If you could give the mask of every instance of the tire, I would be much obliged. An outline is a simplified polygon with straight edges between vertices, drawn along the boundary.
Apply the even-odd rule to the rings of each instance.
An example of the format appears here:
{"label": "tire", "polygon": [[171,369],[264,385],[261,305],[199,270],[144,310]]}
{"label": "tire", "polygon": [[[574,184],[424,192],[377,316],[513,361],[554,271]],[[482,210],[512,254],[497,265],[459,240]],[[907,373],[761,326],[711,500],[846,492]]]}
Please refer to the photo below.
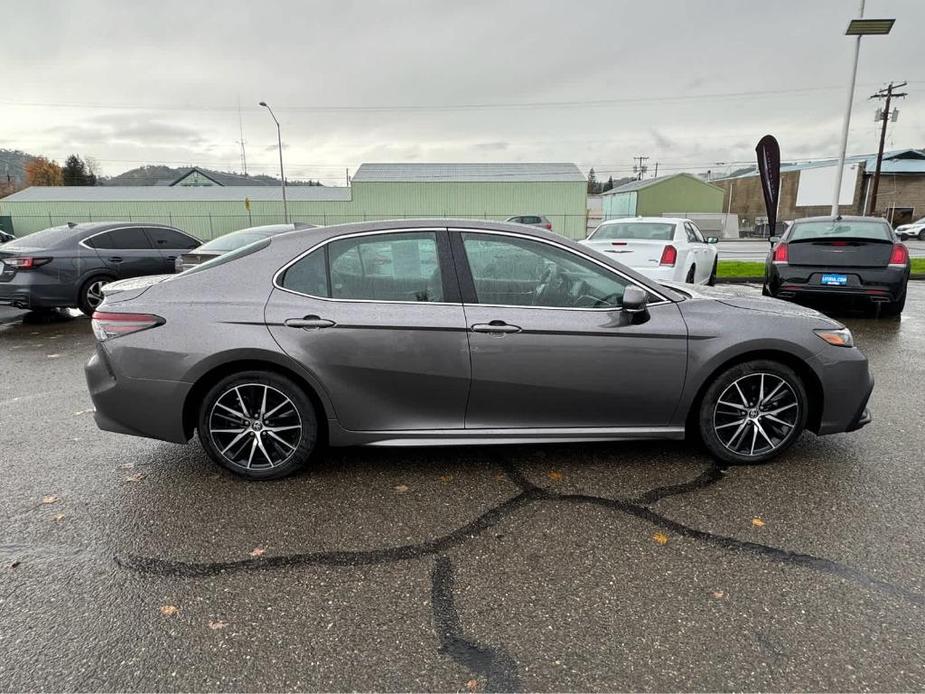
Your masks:
{"label": "tire", "polygon": [[766,283],[762,285],[762,295],[768,297],[772,297],[774,296],[771,292]]}
{"label": "tire", "polygon": [[93,314],[96,308],[102,301],[101,289],[103,285],[113,281],[111,277],[103,275],[97,275],[88,279],[82,284],[78,294],[78,307],[80,311],[89,317]]}
{"label": "tire", "polygon": [[[213,386],[204,397],[200,406],[197,425],[199,439],[213,461],[240,476],[253,480],[277,479],[290,475],[305,466],[315,448],[318,430],[317,417],[313,405],[301,387],[287,377],[272,372],[256,370],[229,375]],[[260,416],[261,409],[270,417]]]}
{"label": "tire", "polygon": [[925,241],[925,229],[923,229],[919,231],[917,235],[917,239],[921,241]]}
{"label": "tire", "polygon": [[689,284],[693,284],[694,282],[696,271],[696,266],[692,265],[687,275],[685,282]]}
{"label": "tire", "polygon": [[[791,446],[804,430],[807,418],[808,400],[803,382],[791,368],[778,362],[767,360],[755,360],[733,366],[719,374],[707,388],[699,407],[698,426],[702,441],[713,456],[726,464],[738,465],[761,464],[771,460]],[[764,385],[764,396],[772,398],[764,404],[764,412],[757,406],[763,379]],[[748,409],[738,393],[739,388],[747,401]],[[785,424],[780,424],[768,417],[774,417]],[[753,425],[756,418],[760,427]],[[722,404],[731,402],[734,406]]]}
{"label": "tire", "polygon": [[718,258],[714,262],[714,263],[709,277],[707,283],[708,286],[715,286],[716,282],[717,275],[718,269]]}
{"label": "tire", "polygon": [[901,297],[897,301],[884,304],[880,310],[880,317],[895,317],[901,315],[904,309],[906,301],[906,290],[904,289]]}

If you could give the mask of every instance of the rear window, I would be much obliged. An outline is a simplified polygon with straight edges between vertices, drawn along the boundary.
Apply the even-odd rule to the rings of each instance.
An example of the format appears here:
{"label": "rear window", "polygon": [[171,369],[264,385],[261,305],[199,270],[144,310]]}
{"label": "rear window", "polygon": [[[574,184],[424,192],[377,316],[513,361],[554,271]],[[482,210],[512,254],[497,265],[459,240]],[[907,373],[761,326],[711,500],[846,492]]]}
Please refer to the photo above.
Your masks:
{"label": "rear window", "polygon": [[639,222],[619,222],[617,223],[607,223],[600,226],[591,237],[594,240],[609,240],[613,239],[670,241],[674,238],[675,223]]}
{"label": "rear window", "polygon": [[225,252],[237,249],[264,238],[268,238],[269,234],[261,232],[248,232],[246,233],[233,233],[222,236],[201,246],[199,250],[206,251],[218,251]]}
{"label": "rear window", "polygon": [[793,224],[788,240],[792,242],[834,239],[854,239],[893,242],[893,236],[892,231],[888,225],[882,222],[874,221],[817,221],[813,222],[798,222]]}
{"label": "rear window", "polygon": [[56,246],[60,243],[77,236],[81,233],[66,225],[56,227],[52,227],[23,236],[9,242],[5,245],[5,249],[18,247],[31,248],[50,248]]}
{"label": "rear window", "polygon": [[271,242],[271,238],[264,238],[257,241],[229,252],[223,254],[187,270],[179,274],[186,275],[203,271],[225,264],[259,251],[269,246]]}

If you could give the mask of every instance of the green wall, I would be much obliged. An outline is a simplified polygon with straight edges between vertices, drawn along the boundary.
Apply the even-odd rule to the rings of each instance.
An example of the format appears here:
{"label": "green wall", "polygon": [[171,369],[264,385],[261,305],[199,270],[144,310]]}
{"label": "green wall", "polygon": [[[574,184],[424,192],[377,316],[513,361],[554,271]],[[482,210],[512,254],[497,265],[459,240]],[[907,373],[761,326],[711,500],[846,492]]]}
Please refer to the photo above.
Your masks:
{"label": "green wall", "polygon": [[[289,200],[290,220],[325,225],[380,219],[409,218],[429,216],[497,220],[520,214],[543,214],[551,220],[554,231],[574,239],[584,238],[587,212],[586,184],[581,182],[438,182],[415,183],[354,182],[351,190],[352,198],[347,200],[315,201]],[[11,215],[15,235],[19,236],[66,222],[107,221],[148,221],[175,225],[205,240],[245,227],[283,222],[280,201],[251,201],[249,212],[243,203],[246,192],[243,188],[241,200],[229,201],[26,201],[0,200],[0,216]]]}
{"label": "green wall", "polygon": [[659,216],[665,213],[722,213],[724,194],[723,189],[690,176],[684,175],[667,179],[657,184],[643,188],[638,191],[637,214],[643,216]]}

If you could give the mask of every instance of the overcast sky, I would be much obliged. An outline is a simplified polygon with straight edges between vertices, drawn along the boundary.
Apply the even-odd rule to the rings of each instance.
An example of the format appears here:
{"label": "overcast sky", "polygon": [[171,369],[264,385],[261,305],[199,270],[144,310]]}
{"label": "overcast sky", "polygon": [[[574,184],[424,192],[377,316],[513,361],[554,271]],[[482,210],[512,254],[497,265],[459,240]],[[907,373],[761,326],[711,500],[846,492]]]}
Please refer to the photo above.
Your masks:
{"label": "overcast sky", "polygon": [[[287,176],[339,183],[363,161],[570,161],[596,169],[600,177],[629,175],[635,155],[648,155],[651,169],[658,160],[660,171],[723,169],[714,162],[753,162],[755,142],[768,131],[780,139],[783,159],[817,158],[836,155],[854,39],[842,35],[858,6],[857,0],[741,0],[555,1],[455,0],[250,2],[30,0],[4,12],[0,30],[0,146],[61,159],[73,151],[94,157],[105,174],[114,174],[147,162],[240,170],[239,100],[250,173],[277,173],[276,130],[270,117],[256,102],[268,100],[282,123]],[[890,80],[908,80],[910,96],[899,104],[900,119],[888,132],[888,147],[925,147],[925,0],[867,0],[866,17],[896,17],[892,35],[863,39],[849,153],[876,151],[878,134],[870,94]]]}

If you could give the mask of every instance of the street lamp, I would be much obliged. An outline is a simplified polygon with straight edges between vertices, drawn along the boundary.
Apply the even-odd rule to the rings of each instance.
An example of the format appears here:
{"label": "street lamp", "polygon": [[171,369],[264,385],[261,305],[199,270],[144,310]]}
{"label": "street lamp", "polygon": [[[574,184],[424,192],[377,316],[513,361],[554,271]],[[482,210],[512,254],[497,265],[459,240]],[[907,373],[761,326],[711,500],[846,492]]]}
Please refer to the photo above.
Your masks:
{"label": "street lamp", "polygon": [[860,0],[858,18],[850,22],[845,34],[851,36],[856,36],[853,58],[853,64],[849,86],[847,104],[843,123],[840,152],[835,175],[835,184],[833,201],[831,211],[832,217],[837,217],[839,213],[839,200],[848,139],[851,111],[854,96],[861,38],[865,35],[885,35],[889,33],[895,20],[891,19],[863,19],[865,0]]}
{"label": "street lamp", "polygon": [[286,193],[286,182],[284,173],[281,134],[280,124],[278,120],[270,107],[265,101],[261,101],[258,105],[268,110],[276,125],[278,133],[278,139],[281,185],[284,219],[284,223],[289,223],[288,211]]}

